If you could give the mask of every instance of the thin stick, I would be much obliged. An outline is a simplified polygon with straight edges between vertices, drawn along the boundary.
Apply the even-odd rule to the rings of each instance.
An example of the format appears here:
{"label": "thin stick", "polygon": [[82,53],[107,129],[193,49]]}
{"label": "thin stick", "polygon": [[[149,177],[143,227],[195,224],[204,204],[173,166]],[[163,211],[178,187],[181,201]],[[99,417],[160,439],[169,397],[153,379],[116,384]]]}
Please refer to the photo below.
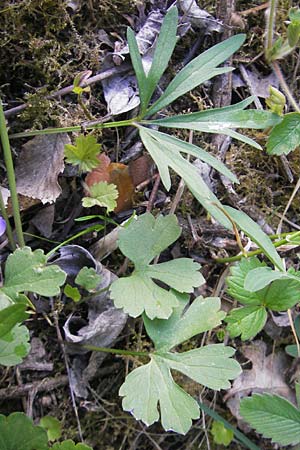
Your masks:
{"label": "thin stick", "polygon": [[288,309],[287,311],[290,324],[294,338],[296,343],[297,349],[298,357],[300,357],[300,346],[297,334],[292,317],[291,310],[292,309]]}
{"label": "thin stick", "polygon": [[25,245],[20,214],[19,204],[16,186],[15,174],[14,169],[12,155],[8,136],[1,98],[0,101],[0,131],[1,139],[3,150],[5,166],[6,166],[8,182],[10,191],[13,211],[14,220],[18,242],[20,247],[24,247]]}
{"label": "thin stick", "polygon": [[273,69],[278,79],[281,86],[289,101],[291,105],[294,109],[295,111],[300,112],[300,108],[298,104],[294,98],[291,92],[289,87],[286,82],[279,66],[277,62],[275,60],[272,64]]}
{"label": "thin stick", "polygon": [[268,14],[267,27],[266,49],[266,51],[270,50],[272,48],[273,42],[273,37],[274,29],[275,25],[276,13],[277,0],[271,0]]}

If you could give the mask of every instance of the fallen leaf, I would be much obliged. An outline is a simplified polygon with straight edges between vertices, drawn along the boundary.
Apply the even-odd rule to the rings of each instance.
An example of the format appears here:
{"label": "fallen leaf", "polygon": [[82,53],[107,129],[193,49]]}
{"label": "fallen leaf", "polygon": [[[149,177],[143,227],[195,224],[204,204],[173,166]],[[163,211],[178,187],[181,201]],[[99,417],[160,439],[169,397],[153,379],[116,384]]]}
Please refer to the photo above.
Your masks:
{"label": "fallen leaf", "polygon": [[244,370],[240,376],[233,382],[233,386],[227,393],[224,399],[227,401],[227,405],[234,416],[240,419],[239,408],[241,398],[251,395],[253,393],[270,393],[280,395],[291,401],[295,400],[293,392],[286,382],[284,374],[289,365],[288,361],[288,357],[284,352],[280,351],[275,353],[271,353],[266,357],[267,347],[265,342],[257,340],[248,345],[242,347],[241,351],[245,357],[252,362],[252,368],[249,370]]}
{"label": "fallen leaf", "polygon": [[132,178],[129,172],[129,168],[125,164],[119,163],[111,163],[109,157],[102,153],[98,158],[100,162],[99,166],[90,172],[85,179],[85,182],[89,188],[93,185],[102,181],[116,185],[118,190],[119,195],[117,201],[117,206],[114,210],[115,213],[130,209],[132,205],[134,190],[134,186]]}
{"label": "fallen leaf", "polygon": [[52,135],[45,135],[37,136],[25,144],[18,158],[15,171],[17,182],[17,192],[25,196],[40,200],[43,203],[54,202],[61,193],[61,189],[58,183],[58,175],[64,170],[64,145],[71,142],[67,134],[54,134]]}

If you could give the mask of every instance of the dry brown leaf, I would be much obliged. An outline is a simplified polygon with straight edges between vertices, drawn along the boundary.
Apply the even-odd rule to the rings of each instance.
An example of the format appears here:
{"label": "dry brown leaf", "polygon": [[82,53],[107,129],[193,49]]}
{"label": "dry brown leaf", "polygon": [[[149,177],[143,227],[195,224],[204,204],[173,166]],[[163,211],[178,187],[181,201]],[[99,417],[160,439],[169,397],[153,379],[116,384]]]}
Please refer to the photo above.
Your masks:
{"label": "dry brown leaf", "polygon": [[243,371],[241,375],[235,380],[232,387],[227,393],[224,400],[227,400],[227,405],[233,415],[240,419],[239,412],[239,407],[241,398],[256,393],[271,393],[280,395],[294,402],[294,393],[285,381],[285,373],[289,365],[288,360],[288,356],[282,351],[270,354],[266,356],[267,347],[265,342],[261,341],[255,341],[248,345],[244,346],[241,350],[244,356],[252,362],[252,369]]}
{"label": "dry brown leaf", "polygon": [[71,142],[67,134],[54,134],[52,135],[45,135],[37,136],[25,144],[18,158],[16,168],[17,189],[18,193],[31,198],[38,199],[43,203],[53,203],[61,193],[61,189],[58,183],[58,176],[64,169],[64,145]]}

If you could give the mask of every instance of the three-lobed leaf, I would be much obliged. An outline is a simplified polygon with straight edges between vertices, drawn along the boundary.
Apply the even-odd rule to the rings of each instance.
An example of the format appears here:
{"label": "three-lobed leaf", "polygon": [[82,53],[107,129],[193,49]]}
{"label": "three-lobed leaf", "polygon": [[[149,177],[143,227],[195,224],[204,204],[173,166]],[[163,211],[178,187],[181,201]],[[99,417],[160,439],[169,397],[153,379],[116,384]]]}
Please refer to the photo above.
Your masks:
{"label": "three-lobed leaf", "polygon": [[69,144],[65,144],[65,153],[66,161],[71,164],[79,166],[79,170],[83,172],[89,171],[95,168],[99,165],[99,159],[96,157],[100,154],[101,145],[97,143],[96,138],[91,135],[81,135],[75,138],[75,145]]}
{"label": "three-lobed leaf", "polygon": [[157,318],[166,319],[171,315],[173,308],[179,304],[177,298],[173,290],[167,290],[157,284],[154,280],[160,281],[180,292],[192,292],[194,288],[204,283],[204,279],[199,271],[200,265],[187,258],[183,258],[154,265],[149,264],[152,260],[170,245],[179,237],[181,230],[174,215],[160,216],[156,219],[149,213],[145,213],[131,222],[128,227],[122,229],[119,233],[119,247],[123,254],[133,261],[135,267],[134,271],[129,277],[118,279],[112,283],[110,291],[116,307],[122,308],[133,317],[140,315],[144,312],[151,319]]}
{"label": "three-lobed leaf", "polygon": [[290,445],[294,445],[300,442],[300,412],[294,405],[284,398],[276,395],[264,394],[255,394],[250,397],[242,399],[240,409],[240,413],[244,420],[248,422],[258,433],[263,434],[264,437],[273,439],[272,441],[285,446]]}
{"label": "three-lobed leaf", "polygon": [[168,351],[173,347],[201,332],[205,331],[219,324],[224,315],[220,309],[220,300],[216,298],[205,299],[198,297],[187,310],[188,297],[184,295],[178,295],[179,305],[168,320],[150,320],[144,316],[146,330],[155,343],[155,352],[150,355],[151,361],[147,364],[132,371],[127,377],[118,394],[124,397],[122,404],[124,409],[131,412],[136,419],[142,420],[145,424],[150,425],[159,419],[158,403],[160,407],[161,422],[165,430],[172,430],[182,434],[186,434],[192,424],[192,420],[198,418],[200,414],[198,403],[178,385],[174,382],[171,372],[173,370],[180,372],[197,382],[213,389],[229,388],[229,380],[235,378],[241,371],[238,363],[230,358],[235,350],[222,344],[211,345],[181,353]]}

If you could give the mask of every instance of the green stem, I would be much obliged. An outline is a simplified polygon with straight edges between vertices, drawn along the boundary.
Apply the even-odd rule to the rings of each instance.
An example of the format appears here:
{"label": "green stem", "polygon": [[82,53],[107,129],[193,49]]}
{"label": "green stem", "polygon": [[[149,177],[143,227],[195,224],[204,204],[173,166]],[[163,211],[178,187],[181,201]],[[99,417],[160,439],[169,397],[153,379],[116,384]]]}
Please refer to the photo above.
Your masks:
{"label": "green stem", "polygon": [[4,219],[6,223],[6,233],[11,247],[13,251],[16,249],[16,246],[13,235],[9,220],[6,210],[2,194],[1,189],[0,190],[0,208],[1,214]]}
{"label": "green stem", "polygon": [[20,247],[24,247],[25,243],[22,228],[20,213],[18,197],[17,193],[15,175],[10,145],[7,131],[5,118],[3,110],[2,102],[0,98],[0,133],[4,156],[4,160],[7,172],[7,175],[10,192],[12,204],[14,220],[18,242]]}
{"label": "green stem", "polygon": [[272,64],[273,69],[275,73],[284,92],[295,111],[300,112],[300,108],[293,95],[288,85],[285,80],[280,68],[277,62],[275,60]]}
{"label": "green stem", "polygon": [[[82,131],[82,126],[71,126],[69,127],[53,128],[49,128],[41,130],[37,130],[25,132],[22,132],[10,135],[11,139],[41,135],[54,134],[64,133],[78,131]],[[99,123],[91,125],[87,124],[84,128],[87,130],[94,129],[99,129],[112,128],[128,126],[135,125],[136,118],[132,118],[134,119],[130,119],[122,121],[113,122]]]}
{"label": "green stem", "polygon": [[[246,256],[244,255],[240,254],[232,257],[220,258],[216,258],[215,261],[219,263],[229,263],[239,261],[244,257]],[[290,243],[291,242],[286,240],[285,238],[274,243],[273,244],[275,248],[279,247],[288,243]],[[264,253],[263,252],[263,250],[259,249],[249,252],[247,252],[247,257],[250,257]]]}
{"label": "green stem", "polygon": [[243,433],[236,429],[236,427],[232,426],[229,422],[217,413],[206,405],[205,404],[198,401],[198,402],[200,409],[204,411],[204,412],[215,420],[224,424],[225,428],[232,430],[237,439],[249,449],[252,450],[260,450],[260,448],[258,447],[247,438]]}
{"label": "green stem", "polygon": [[[277,0],[271,0],[268,14],[267,27],[266,49],[266,53],[272,48],[273,44],[273,36],[275,24]],[[266,56],[268,59],[268,54],[266,54]]]}
{"label": "green stem", "polygon": [[105,227],[102,225],[95,225],[90,227],[89,227],[84,230],[80,231],[80,232],[61,243],[55,247],[49,252],[46,255],[47,260],[51,255],[52,255],[60,248],[65,245],[79,237],[92,231],[100,231]]}
{"label": "green stem", "polygon": [[138,352],[126,350],[109,348],[104,347],[99,347],[91,345],[82,345],[81,347],[88,350],[93,351],[109,353],[121,355],[130,356],[139,356],[143,357],[145,356],[150,357],[150,354],[147,352]]}

